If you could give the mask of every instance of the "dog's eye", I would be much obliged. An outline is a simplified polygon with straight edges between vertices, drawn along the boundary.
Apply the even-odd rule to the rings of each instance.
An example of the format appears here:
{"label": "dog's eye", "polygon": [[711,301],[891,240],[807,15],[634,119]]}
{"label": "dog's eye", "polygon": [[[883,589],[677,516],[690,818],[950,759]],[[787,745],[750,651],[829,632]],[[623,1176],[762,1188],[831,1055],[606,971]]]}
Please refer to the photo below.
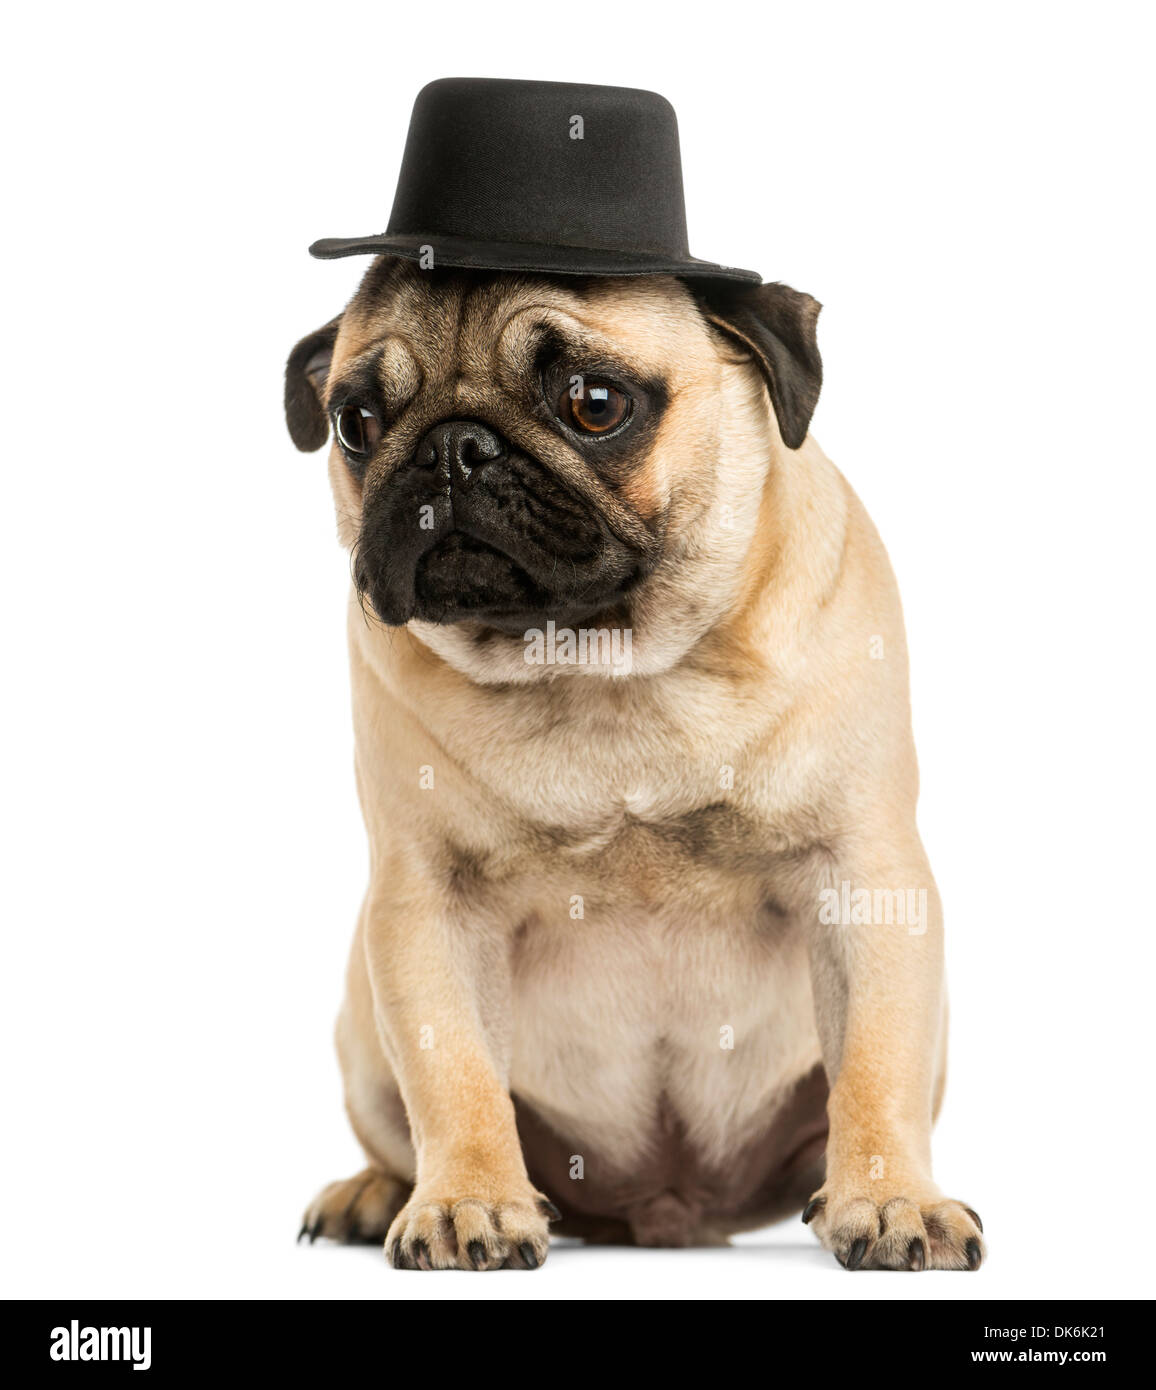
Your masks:
{"label": "dog's eye", "polygon": [[334,415],[334,427],[338,441],[347,454],[359,458],[367,457],[377,446],[382,436],[382,424],[372,410],[361,406],[347,404],[339,408]]}
{"label": "dog's eye", "polygon": [[584,433],[599,435],[608,433],[624,422],[630,413],[632,402],[630,397],[609,384],[587,380],[575,389],[567,388],[560,403],[559,415],[562,419]]}

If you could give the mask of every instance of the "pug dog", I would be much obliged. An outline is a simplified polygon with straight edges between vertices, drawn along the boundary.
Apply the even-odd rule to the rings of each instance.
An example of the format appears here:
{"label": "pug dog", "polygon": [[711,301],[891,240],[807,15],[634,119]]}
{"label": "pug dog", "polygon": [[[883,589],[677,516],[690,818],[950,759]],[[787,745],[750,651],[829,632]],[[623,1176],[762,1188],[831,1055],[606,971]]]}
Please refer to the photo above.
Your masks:
{"label": "pug dog", "polygon": [[349,613],[356,775],[372,860],[336,1033],[347,1114],[368,1166],[325,1188],[305,1211],[303,1235],[383,1243],[390,1264],[405,1270],[536,1268],[546,1259],[549,1228],[592,1241],[671,1247],[714,1243],[797,1212],[846,1269],[977,1269],[985,1255],[979,1216],[934,1185],[929,1136],[944,1090],[946,1021],[941,906],[916,826],[917,779],[900,600],[884,548],[856,495],[807,432],[821,383],[816,300],[781,284],[717,286],[664,276],[584,278],[438,269],[387,256],[375,260],[347,310],[294,348],[287,365],[286,410],[291,439],[304,451],[326,444],[340,538],[353,557]]}

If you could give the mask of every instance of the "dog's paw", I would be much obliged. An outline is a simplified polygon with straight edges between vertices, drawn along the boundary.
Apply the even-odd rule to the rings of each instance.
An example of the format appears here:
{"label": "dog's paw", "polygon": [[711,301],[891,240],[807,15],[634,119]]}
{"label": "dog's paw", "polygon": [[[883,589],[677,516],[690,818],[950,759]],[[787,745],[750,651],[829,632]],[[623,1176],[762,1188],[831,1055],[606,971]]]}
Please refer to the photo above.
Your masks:
{"label": "dog's paw", "polygon": [[354,1177],[330,1184],[322,1190],[306,1210],[297,1240],[307,1237],[312,1244],[319,1236],[346,1243],[378,1243],[383,1240],[393,1220],[409,1195],[409,1185],[375,1169],[366,1169]]}
{"label": "dog's paw", "polygon": [[489,1270],[501,1268],[535,1269],[545,1261],[548,1244],[548,1221],[558,1219],[557,1209],[527,1183],[523,1189],[485,1199],[468,1195],[452,1199],[417,1189],[392,1224],[385,1241],[386,1255],[395,1269],[442,1269]]}
{"label": "dog's paw", "polygon": [[803,1213],[803,1221],[811,1225],[823,1245],[847,1269],[922,1270],[926,1269],[977,1270],[985,1257],[981,1220],[973,1210],[959,1202],[934,1195],[917,1201],[900,1195],[879,1201],[863,1196],[843,1197],[822,1190],[811,1199]]}

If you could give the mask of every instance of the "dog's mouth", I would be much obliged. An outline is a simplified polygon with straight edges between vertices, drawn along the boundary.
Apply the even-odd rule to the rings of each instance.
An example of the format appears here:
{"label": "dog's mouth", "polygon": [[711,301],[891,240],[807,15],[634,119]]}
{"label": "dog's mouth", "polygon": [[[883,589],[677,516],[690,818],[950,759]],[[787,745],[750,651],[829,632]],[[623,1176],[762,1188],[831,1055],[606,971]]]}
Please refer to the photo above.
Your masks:
{"label": "dog's mouth", "polygon": [[[422,554],[417,563],[413,582],[415,617],[434,622],[460,620],[476,614],[497,627],[508,621],[521,628],[520,616],[548,606],[549,596],[514,559],[496,546],[460,530],[452,530]],[[507,599],[505,608],[494,606],[498,594]]]}

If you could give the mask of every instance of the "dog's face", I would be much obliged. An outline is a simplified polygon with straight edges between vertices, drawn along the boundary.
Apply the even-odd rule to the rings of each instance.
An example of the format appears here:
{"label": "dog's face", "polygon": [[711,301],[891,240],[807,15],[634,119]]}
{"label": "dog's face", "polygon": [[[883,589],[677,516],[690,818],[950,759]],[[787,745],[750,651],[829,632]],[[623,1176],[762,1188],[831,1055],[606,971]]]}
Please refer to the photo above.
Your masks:
{"label": "dog's face", "polygon": [[287,368],[286,405],[290,432],[300,449],[320,448],[332,426],[331,474],[342,541],[352,549],[354,579],[364,607],[385,625],[408,625],[455,664],[488,679],[526,679],[525,635],[552,620],[558,627],[625,628],[655,628],[660,605],[678,640],[652,638],[652,668],[712,619],[737,581],[735,512],[752,521],[777,432],[791,448],[801,444],[818,391],[819,364],[814,342],[815,301],[778,285],[726,292],[707,302],[674,278],[549,279],[490,272],[424,271],[405,260],[377,260],[345,314],[295,347]]}

